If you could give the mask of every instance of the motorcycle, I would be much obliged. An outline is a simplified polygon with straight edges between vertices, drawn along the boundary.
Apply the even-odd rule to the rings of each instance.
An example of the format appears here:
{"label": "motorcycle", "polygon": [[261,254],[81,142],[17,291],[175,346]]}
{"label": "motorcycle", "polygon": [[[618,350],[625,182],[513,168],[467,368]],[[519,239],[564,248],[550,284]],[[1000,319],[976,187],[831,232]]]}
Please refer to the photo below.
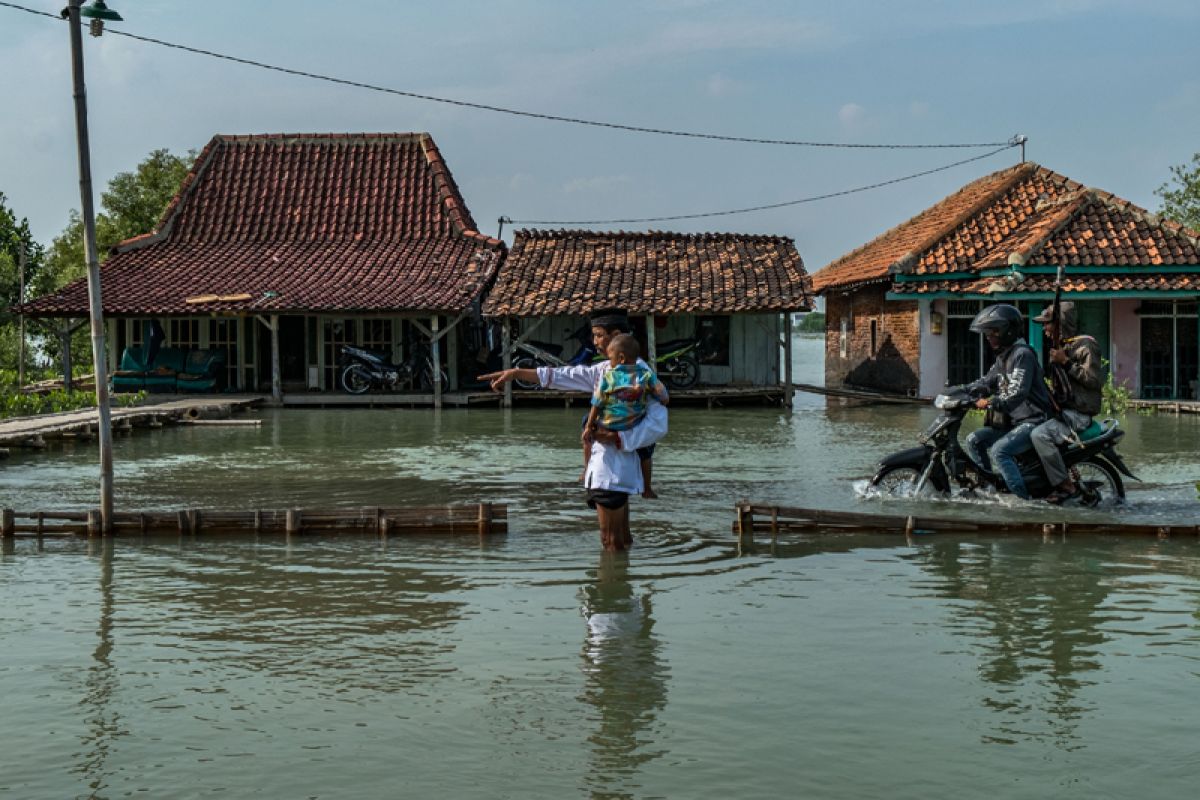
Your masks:
{"label": "motorcycle", "polygon": [[[523,353],[513,362],[513,366],[520,369],[534,369],[541,366],[557,367],[589,364],[601,359],[592,342],[590,328],[585,326],[577,329],[570,329],[566,331],[578,344],[578,348],[573,356],[568,360],[563,359],[564,346],[540,340],[529,340],[515,345],[515,349]],[[540,383],[524,381],[518,378],[513,381],[520,389],[531,390],[540,388]]]}
{"label": "motorcycle", "polygon": [[[399,364],[393,364],[385,354],[352,345],[342,345],[340,349],[343,364],[340,374],[341,387],[349,394],[360,395],[374,389],[389,391],[399,391],[403,389],[431,390],[434,384],[434,366],[428,346],[415,342],[411,347],[409,360]],[[446,386],[449,382],[444,370],[439,370],[442,385]]]}
{"label": "motorcycle", "polygon": [[[953,485],[969,493],[989,488],[999,493],[1007,493],[1008,489],[1000,475],[977,466],[959,443],[959,432],[965,416],[974,406],[975,396],[964,387],[955,387],[936,397],[933,405],[942,412],[918,439],[920,446],[894,453],[884,458],[868,486],[868,491],[891,497],[920,497],[928,488],[941,495],[949,495]],[[1115,420],[1109,419],[1094,425],[1075,441],[1060,445],[1065,464],[1081,492],[1078,502],[1085,507],[1096,507],[1102,504],[1120,505],[1126,497],[1122,475],[1139,480],[1127,467],[1114,445],[1125,435]],[[1046,477],[1037,453],[1032,448],[1016,458],[1029,492],[1033,498],[1044,498],[1055,490]],[[1097,427],[1098,433],[1089,436]]]}

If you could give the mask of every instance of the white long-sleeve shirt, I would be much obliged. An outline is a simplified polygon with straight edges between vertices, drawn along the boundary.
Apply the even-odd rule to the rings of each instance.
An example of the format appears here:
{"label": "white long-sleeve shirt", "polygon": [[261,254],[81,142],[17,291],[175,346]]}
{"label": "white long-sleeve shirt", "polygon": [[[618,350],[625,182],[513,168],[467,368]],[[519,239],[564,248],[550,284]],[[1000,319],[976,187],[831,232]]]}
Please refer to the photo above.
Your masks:
{"label": "white long-sleeve shirt", "polygon": [[[585,488],[603,489],[640,495],[644,488],[637,449],[655,443],[668,432],[668,416],[666,407],[652,399],[644,419],[632,428],[618,433],[621,441],[620,448],[595,441],[584,479]],[[546,388],[593,393],[603,374],[611,367],[606,360],[595,364],[560,367],[537,367],[539,383]]]}

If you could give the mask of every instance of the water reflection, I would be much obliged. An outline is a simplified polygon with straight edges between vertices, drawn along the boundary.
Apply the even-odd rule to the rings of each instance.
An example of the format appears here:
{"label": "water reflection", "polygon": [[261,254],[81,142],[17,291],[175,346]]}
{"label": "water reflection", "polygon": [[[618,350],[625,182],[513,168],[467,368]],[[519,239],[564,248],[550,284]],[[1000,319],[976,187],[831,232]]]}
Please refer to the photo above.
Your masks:
{"label": "water reflection", "polygon": [[113,701],[118,685],[118,675],[113,663],[113,621],[115,606],[113,591],[113,543],[111,537],[100,540],[88,540],[88,555],[96,558],[99,565],[99,596],[97,642],[84,678],[83,687],[84,692],[79,704],[85,732],[81,739],[82,750],[76,754],[78,761],[71,770],[82,777],[94,796],[106,787],[109,774],[108,761],[115,741],[122,733],[122,716]]}
{"label": "water reflection", "polygon": [[978,674],[987,684],[982,706],[996,713],[993,730],[983,740],[1008,744],[1023,740],[1041,740],[1067,750],[1082,747],[1078,731],[1083,717],[1096,707],[1080,695],[1096,681],[1088,676],[1102,669],[1100,647],[1110,638],[1101,627],[1115,618],[1105,607],[1112,584],[1112,574],[1100,568],[1104,560],[1086,543],[1011,541],[979,545],[948,539],[920,547],[911,557],[939,581],[931,587],[936,596],[967,602],[947,604],[950,631],[969,640],[970,652],[980,659]]}
{"label": "water reflection", "polygon": [[660,653],[661,643],[654,637],[651,592],[636,593],[628,578],[629,560],[628,553],[602,553],[593,581],[581,589],[582,613],[588,626],[582,653],[585,685],[580,699],[592,707],[597,728],[588,738],[592,746],[586,779],[593,797],[632,797],[626,782],[641,766],[664,753],[656,727],[657,714],[665,707],[669,670]]}
{"label": "water reflection", "polygon": [[453,648],[441,633],[461,620],[464,602],[447,598],[468,588],[467,577],[423,568],[413,561],[411,548],[403,565],[382,545],[374,557],[363,555],[360,542],[308,540],[299,549],[279,540],[249,546],[226,539],[178,549],[157,546],[142,548],[138,562],[140,573],[124,576],[125,601],[138,608],[143,624],[167,633],[168,646],[179,650],[170,660],[213,664],[215,669],[288,678],[338,691],[354,686],[375,691],[397,691],[453,671],[446,656]]}

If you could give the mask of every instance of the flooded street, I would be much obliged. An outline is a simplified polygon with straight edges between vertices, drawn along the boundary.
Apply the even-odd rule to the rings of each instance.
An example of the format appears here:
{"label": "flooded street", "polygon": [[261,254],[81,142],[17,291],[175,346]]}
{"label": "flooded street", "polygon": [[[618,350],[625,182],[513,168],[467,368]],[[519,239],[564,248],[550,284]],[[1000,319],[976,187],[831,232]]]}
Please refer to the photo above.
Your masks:
{"label": "flooded street", "polygon": [[[9,737],[0,752],[0,795],[15,797],[377,797],[981,797],[1184,796],[1192,791],[1197,762],[1191,706],[1200,662],[1200,543],[1185,539],[922,537],[913,545],[885,536],[790,536],[740,553],[730,531],[736,500],[872,512],[1040,518],[1043,506],[1017,503],[882,503],[854,492],[882,455],[911,445],[936,412],[924,406],[861,406],[798,394],[793,414],[765,408],[677,409],[654,461],[659,501],[633,500],[634,550],[627,556],[604,555],[578,485],[580,409],[262,411],[262,428],[169,428],[116,439],[116,504],[126,509],[334,507],[492,501],[510,504],[507,537],[297,538],[18,542],[0,553],[0,701]],[[1127,416],[1121,451],[1144,483],[1130,483],[1125,519],[1196,523],[1200,416]],[[95,506],[96,449],[84,444],[0,461],[0,505],[24,509]],[[796,381],[820,383],[820,340],[798,339]]]}

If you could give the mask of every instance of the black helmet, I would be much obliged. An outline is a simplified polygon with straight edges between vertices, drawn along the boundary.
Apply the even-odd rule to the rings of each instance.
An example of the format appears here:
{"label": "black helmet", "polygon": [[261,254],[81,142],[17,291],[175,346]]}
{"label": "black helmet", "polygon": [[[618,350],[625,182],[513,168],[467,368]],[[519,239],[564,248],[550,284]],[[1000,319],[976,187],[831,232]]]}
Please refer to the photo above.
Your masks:
{"label": "black helmet", "polygon": [[970,330],[977,333],[984,334],[988,331],[996,331],[998,335],[998,343],[1000,348],[1007,348],[1016,342],[1024,334],[1024,320],[1019,310],[1014,306],[1006,304],[997,304],[986,307],[975,317],[970,326]]}

